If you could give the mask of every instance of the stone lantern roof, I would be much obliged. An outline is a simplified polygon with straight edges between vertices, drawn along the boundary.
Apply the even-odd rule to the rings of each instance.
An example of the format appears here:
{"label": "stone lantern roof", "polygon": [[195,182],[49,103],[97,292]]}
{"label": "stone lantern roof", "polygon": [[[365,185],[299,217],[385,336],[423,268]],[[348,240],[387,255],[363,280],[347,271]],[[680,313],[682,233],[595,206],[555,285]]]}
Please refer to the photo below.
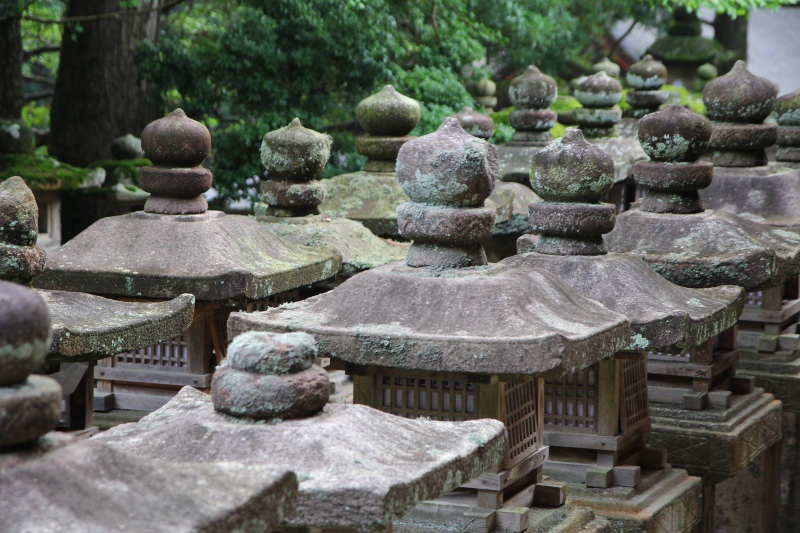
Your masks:
{"label": "stone lantern roof", "polygon": [[617,253],[607,253],[602,235],[610,232],[615,225],[614,205],[599,202],[613,184],[613,163],[609,155],[584,140],[581,130],[569,128],[563,136],[535,156],[531,181],[534,189],[546,201],[529,206],[531,224],[539,239],[529,235],[521,237],[518,242],[519,255],[505,260],[501,264],[533,266],[553,273],[577,292],[629,317],[632,335],[628,350],[656,349],[676,345],[682,348],[697,345],[735,324],[744,304],[744,293],[740,287],[724,286],[706,289],[688,289],[671,283],[657,274],[640,259]]}
{"label": "stone lantern roof", "polygon": [[[262,466],[175,464],[146,460],[113,450],[93,441],[78,441],[66,434],[48,432],[56,426],[60,415],[61,387],[50,377],[31,375],[44,361],[49,348],[51,327],[47,306],[34,290],[0,280],[0,508],[0,531],[131,530],[208,530],[251,527],[256,522],[265,531],[272,530],[294,506],[296,501],[297,479],[288,469]],[[217,496],[209,500],[209,490]]]}
{"label": "stone lantern roof", "polygon": [[492,233],[493,213],[482,205],[494,186],[496,166],[495,147],[464,132],[456,119],[448,118],[436,132],[405,144],[398,155],[398,179],[412,201],[398,208],[399,231],[413,241],[404,265],[389,265],[358,274],[329,293],[261,313],[233,314],[228,322],[231,336],[248,330],[307,331],[317,336],[322,354],[359,365],[388,366],[396,369],[513,375],[559,374],[589,365],[623,348],[630,340],[626,319],[571,291],[551,274],[530,268],[487,263],[480,241]]}
{"label": "stone lantern roof", "polygon": [[775,229],[728,212],[705,210],[697,191],[711,184],[713,165],[696,160],[705,151],[711,136],[711,122],[707,119],[679,106],[671,106],[642,118],[639,125],[639,140],[652,161],[636,163],[633,177],[639,185],[648,188],[640,207],[617,216],[616,226],[605,239],[610,251],[632,254],[642,258],[656,271],[674,283],[688,287],[710,287],[726,284],[738,285],[749,291],[774,287],[796,274],[800,265],[800,235]]}
{"label": "stone lantern roof", "polygon": [[327,163],[330,156],[331,138],[302,126],[296,117],[288,126],[268,133],[264,137],[261,148],[262,161],[270,180],[262,183],[262,204],[257,204],[255,210],[259,221],[282,238],[300,245],[323,246],[342,254],[343,274],[349,277],[357,272],[403,259],[407,245],[379,238],[358,222],[347,218],[319,214],[318,206],[325,198],[325,183],[316,179]]}
{"label": "stone lantern roof", "polygon": [[210,150],[210,138],[205,126],[190,119],[180,109],[150,124],[142,134],[142,146],[154,166],[140,169],[141,187],[151,193],[143,212],[101,219],[58,250],[51,253],[45,271],[36,281],[37,287],[88,292],[122,297],[173,298],[183,293],[193,294],[198,300],[208,302],[254,300],[330,278],[341,268],[340,257],[334,252],[319,248],[309,248],[288,243],[249,217],[230,215],[217,211],[208,211],[203,194],[211,185],[211,173],[200,165]]}
{"label": "stone lantern roof", "polygon": [[[298,506],[284,519],[282,527],[344,528],[361,531],[385,530],[398,517],[422,499],[434,498],[479,474],[502,457],[506,447],[505,427],[497,420],[478,420],[456,423],[397,417],[359,404],[326,404],[329,388],[327,373],[312,363],[317,355],[314,338],[304,333],[274,334],[253,331],[236,337],[228,349],[228,360],[215,374],[211,397],[187,387],[165,406],[134,424],[120,425],[94,439],[122,451],[154,459],[210,465],[222,463],[248,467],[269,466],[295,470],[299,480]],[[202,439],[186,438],[192,435],[202,435]]]}

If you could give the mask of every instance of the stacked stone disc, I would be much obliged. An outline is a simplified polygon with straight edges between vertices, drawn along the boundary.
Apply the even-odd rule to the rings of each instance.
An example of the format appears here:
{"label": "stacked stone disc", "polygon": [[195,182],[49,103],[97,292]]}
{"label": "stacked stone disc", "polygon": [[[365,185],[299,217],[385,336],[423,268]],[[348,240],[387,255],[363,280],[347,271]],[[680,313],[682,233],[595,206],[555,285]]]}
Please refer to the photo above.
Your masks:
{"label": "stacked stone disc", "polygon": [[725,167],[749,167],[767,165],[767,158],[765,149],[775,143],[777,138],[777,124],[763,122],[771,114],[776,105],[777,89],[770,81],[754,75],[748,71],[744,61],[737,61],[732,70],[727,74],[713,80],[707,84],[703,92],[703,100],[706,107],[706,114],[712,121],[713,133],[709,147],[714,165]]}
{"label": "stacked stone disc", "polygon": [[181,109],[177,109],[165,117],[150,123],[143,131],[141,142],[146,157],[153,163],[153,167],[143,167],[139,169],[140,188],[152,194],[145,204],[144,210],[149,213],[166,214],[203,214],[209,207],[203,195],[212,185],[212,173],[201,165],[211,151],[211,138],[208,129],[202,124],[187,117]]}
{"label": "stacked stone disc", "polygon": [[626,93],[626,101],[632,108],[629,115],[633,118],[640,118],[647,114],[658,110],[660,106],[666,102],[669,94],[666,90],[659,90],[667,81],[667,70],[662,63],[655,60],[649,55],[645,55],[642,60],[632,65],[626,75],[626,81],[632,89]]}
{"label": "stacked stone disc", "polygon": [[775,159],[781,162],[800,164],[800,90],[778,98],[776,104],[775,111],[778,127],[777,140],[778,148]]}
{"label": "stacked stone disc", "polygon": [[302,332],[279,334],[251,331],[238,336],[229,344],[227,360],[215,371],[212,383],[212,397],[215,410],[234,416],[262,420],[289,419],[310,416],[322,409],[328,401],[330,391],[328,373],[314,364],[317,354],[315,339],[310,335]]}
{"label": "stacked stone disc", "polygon": [[452,116],[458,120],[464,130],[468,133],[476,137],[487,140],[493,135],[495,128],[495,124],[493,119],[487,115],[476,111],[471,106],[464,106],[460,112],[453,115]]}
{"label": "stacked stone disc", "polygon": [[33,194],[21,177],[12,177],[0,183],[0,279],[24,284],[28,284],[44,270],[46,255],[44,250],[36,245],[38,234],[38,208]]}
{"label": "stacked stone disc", "polygon": [[401,146],[413,138],[408,135],[416,126],[420,120],[421,110],[418,102],[399,93],[390,85],[385,85],[381,91],[362,100],[357,107],[356,112],[358,121],[368,134],[356,138],[356,150],[368,158],[364,170],[368,172],[391,172],[395,170],[395,163]]}
{"label": "stacked stone disc", "polygon": [[496,84],[490,78],[486,77],[477,82],[474,87],[474,97],[476,102],[485,108],[487,112],[491,113],[497,104],[497,97],[495,96],[496,90]]}
{"label": "stacked stone disc", "polygon": [[606,254],[606,249],[602,236],[613,229],[615,220],[615,206],[599,200],[613,187],[615,174],[613,159],[607,153],[587,142],[579,129],[569,127],[563,136],[535,155],[532,162],[531,181],[532,188],[545,201],[528,206],[532,230],[540,236],[534,247],[538,253],[554,255],[591,255]]}
{"label": "stacked stone disc", "polygon": [[324,200],[325,185],[315,179],[328,163],[332,141],[330,136],[303,127],[297,117],[287,126],[268,133],[264,136],[261,147],[262,162],[270,178],[261,185],[262,201],[268,205],[266,214],[276,216],[301,216],[318,213],[317,207]]}
{"label": "stacked stone disc", "polygon": [[677,105],[671,105],[660,111],[646,115],[639,121],[638,134],[639,142],[651,161],[638,161],[634,167],[634,181],[647,190],[640,210],[659,213],[697,213],[705,210],[697,191],[710,186],[713,175],[713,164],[709,162],[697,162],[698,158],[704,153],[712,136],[712,125],[708,119]]}
{"label": "stacked stone disc", "polygon": [[622,112],[618,105],[622,95],[622,86],[618,80],[601,71],[593,75],[584,77],[578,80],[573,91],[573,96],[580,102],[583,107],[571,111],[571,120],[578,125],[587,138],[608,137],[614,135],[614,127],[622,117]]}
{"label": "stacked stone disc", "polygon": [[548,109],[555,101],[557,97],[557,85],[554,79],[544,74],[536,66],[529,66],[524,73],[511,81],[509,88],[509,96],[511,103],[517,108],[509,116],[509,121],[515,132],[509,145],[546,146],[552,139],[549,130],[555,126],[557,119],[556,112]]}
{"label": "stacked stone disc", "polygon": [[399,230],[402,236],[414,241],[407,254],[406,264],[413,267],[428,266],[446,268],[486,265],[487,261],[481,241],[491,237],[495,216],[494,209],[484,207],[484,201],[489,197],[495,184],[497,169],[496,147],[465,132],[456,118],[448,117],[436,132],[408,142],[400,149],[397,162],[397,179],[412,202],[400,205],[397,210]]}
{"label": "stacked stone disc", "polygon": [[48,377],[31,375],[39,370],[44,361],[51,343],[51,320],[46,304],[35,291],[14,283],[0,281],[0,449],[11,447],[33,442],[56,427],[60,417],[61,388],[56,381]]}

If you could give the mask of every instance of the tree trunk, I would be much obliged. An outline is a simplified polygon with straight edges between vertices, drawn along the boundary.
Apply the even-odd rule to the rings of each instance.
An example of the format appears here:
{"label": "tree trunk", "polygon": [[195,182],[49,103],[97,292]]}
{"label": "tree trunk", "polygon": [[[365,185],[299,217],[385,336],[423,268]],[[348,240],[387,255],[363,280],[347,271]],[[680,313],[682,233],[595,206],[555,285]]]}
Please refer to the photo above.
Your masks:
{"label": "tree trunk", "polygon": [[736,52],[742,60],[747,60],[747,43],[749,15],[741,16],[734,19],[728,15],[720,13],[716,15],[713,24],[715,32],[715,39],[719,41],[726,49]]}
{"label": "tree trunk", "polygon": [[[81,22],[80,26],[68,25],[64,29],[61,54],[51,111],[51,136],[49,148],[52,155],[67,163],[84,166],[94,161],[111,157],[109,144],[114,138],[129,133],[139,136],[145,125],[155,117],[155,110],[148,104],[146,83],[139,78],[134,56],[136,44],[143,39],[155,41],[158,29],[158,11],[152,11],[142,14],[124,14],[118,17]],[[64,17],[88,16],[120,11],[119,0],[69,0]],[[161,4],[162,0],[141,0],[141,8],[149,8]]]}
{"label": "tree trunk", "polygon": [[[22,74],[23,52],[19,17],[10,17],[0,21],[0,62],[0,100],[0,118],[16,120],[20,118],[21,112],[24,102],[22,88]],[[0,1],[0,17],[7,16],[7,12]]]}

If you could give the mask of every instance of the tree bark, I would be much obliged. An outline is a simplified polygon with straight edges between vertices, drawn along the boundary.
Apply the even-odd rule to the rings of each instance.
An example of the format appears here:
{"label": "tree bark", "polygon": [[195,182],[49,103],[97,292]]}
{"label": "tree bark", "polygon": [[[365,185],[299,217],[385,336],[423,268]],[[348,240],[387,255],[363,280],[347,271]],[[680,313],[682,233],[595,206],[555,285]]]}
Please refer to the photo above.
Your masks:
{"label": "tree bark", "polygon": [[715,39],[719,41],[726,49],[736,52],[742,60],[747,60],[747,43],[749,15],[740,16],[735,19],[725,14],[720,13],[715,16],[713,25],[715,33]]}
{"label": "tree bark", "polygon": [[[24,102],[22,87],[22,74],[23,54],[20,23],[20,17],[10,17],[0,21],[0,62],[0,100],[0,118],[16,120],[20,118],[21,112]],[[4,11],[3,5],[0,1],[0,17],[7,15]]]}
{"label": "tree bark", "polygon": [[[94,161],[111,157],[109,145],[114,138],[129,133],[139,136],[145,125],[155,117],[156,110],[148,104],[146,83],[140,79],[135,60],[136,43],[143,39],[155,41],[158,29],[158,10],[138,15],[131,15],[81,22],[80,26],[66,25],[62,39],[62,48],[51,111],[51,136],[49,148],[51,154],[61,160],[71,164],[84,166]],[[120,11],[119,0],[69,0],[64,17],[95,15]],[[154,7],[163,0],[141,0],[141,8]]]}

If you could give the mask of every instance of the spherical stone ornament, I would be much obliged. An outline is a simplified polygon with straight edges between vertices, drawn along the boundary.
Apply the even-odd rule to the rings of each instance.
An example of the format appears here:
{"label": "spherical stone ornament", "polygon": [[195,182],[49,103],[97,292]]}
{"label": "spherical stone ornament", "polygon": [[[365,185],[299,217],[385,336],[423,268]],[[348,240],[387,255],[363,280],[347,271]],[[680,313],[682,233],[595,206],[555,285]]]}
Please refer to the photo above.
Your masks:
{"label": "spherical stone ornament", "polygon": [[356,110],[357,119],[361,125],[370,135],[381,136],[405,136],[414,129],[420,120],[421,110],[418,102],[397,92],[392,85],[386,85],[379,92],[368,97],[359,103]]}
{"label": "spherical stone ornament", "polygon": [[251,331],[235,337],[228,347],[227,354],[227,362],[230,367],[237,370],[265,375],[285,375],[299,372],[311,368],[317,355],[317,347],[314,337],[306,333],[300,332],[281,334]]}
{"label": "spherical stone ornament", "polygon": [[736,62],[732,70],[727,74],[711,81],[706,85],[703,91],[703,100],[706,107],[706,114],[713,121],[740,123],[761,123],[772,113],[776,103],[777,90],[774,84],[768,80],[754,75],[747,70],[746,63],[740,60]]}
{"label": "spherical stone ornament", "polygon": [[577,83],[573,92],[573,96],[585,107],[592,108],[597,107],[602,108],[606,108],[614,106],[618,103],[622,95],[622,87],[619,81],[604,72],[600,72],[593,75],[581,78]]}
{"label": "spherical stone ornament", "polygon": [[0,242],[20,246],[32,246],[36,244],[38,233],[38,207],[34,196],[21,177],[15,176],[0,182]]}
{"label": "spherical stone ornament", "polygon": [[777,99],[775,109],[776,120],[779,126],[800,126],[800,89],[794,92],[784,95]]}
{"label": "spherical stone ornament", "polygon": [[495,183],[498,165],[497,151],[495,146],[471,135],[464,131],[457,119],[450,117],[445,119],[436,132],[407,142],[399,151],[396,170],[398,180],[411,201],[417,203],[455,207],[481,207],[491,193]]}
{"label": "spherical stone ornament", "polygon": [[718,77],[718,71],[717,67],[710,63],[704,63],[698,67],[696,73],[698,78],[702,80],[708,81]]}
{"label": "spherical stone ornament", "polygon": [[0,449],[27,443],[33,441],[55,428],[61,415],[60,409],[62,394],[62,390],[59,384],[54,379],[44,376],[33,375],[28,377],[20,384],[9,386],[0,387]]}
{"label": "spherical stone ornament", "polygon": [[464,106],[460,112],[453,115],[452,116],[458,120],[464,130],[468,133],[481,139],[488,140],[494,132],[495,128],[495,124],[492,118],[487,115],[477,112],[468,106]]}
{"label": "spherical stone ornament", "polygon": [[33,290],[18,284],[0,281],[0,388],[24,383],[30,374],[37,372],[44,362],[51,343],[51,324],[50,315],[44,300]]}
{"label": "spherical stone ornament", "polygon": [[596,73],[599,72],[604,72],[610,76],[615,78],[619,78],[621,71],[620,66],[614,62],[609,59],[608,57],[604,57],[602,60],[592,65],[592,71]]}
{"label": "spherical stone ornament", "polygon": [[532,189],[542,198],[547,201],[568,202],[597,202],[613,187],[615,173],[613,159],[604,151],[586,141],[581,130],[574,128],[568,128],[562,137],[556,140],[535,155],[532,162],[531,179]]}
{"label": "spherical stone ornament", "polygon": [[519,109],[546,109],[554,103],[557,97],[557,93],[558,89],[556,81],[551,77],[544,74],[536,67],[531,64],[523,74],[513,79],[509,86],[509,98],[512,104]]}
{"label": "spherical stone ornament", "polygon": [[141,142],[145,155],[154,165],[175,168],[184,168],[198,166],[204,161],[211,151],[211,137],[209,131],[203,124],[191,119],[181,109],[177,109],[165,117],[152,122],[146,126],[142,134]]}
{"label": "spherical stone ornament", "polygon": [[664,109],[647,115],[640,120],[638,128],[638,139],[644,151],[652,161],[683,162],[696,161],[707,149],[712,133],[711,123],[708,119],[681,106],[671,105]]}
{"label": "spherical stone ornament", "polygon": [[264,135],[260,150],[262,162],[271,180],[301,182],[315,180],[326,165],[330,156],[332,141],[331,136],[303,127],[299,119],[295,118],[288,126],[270,132]]}
{"label": "spherical stone ornament", "polygon": [[667,69],[662,63],[653,59],[651,55],[645,55],[639,62],[632,64],[626,76],[626,82],[633,88],[639,90],[652,90],[659,89],[667,81]]}

